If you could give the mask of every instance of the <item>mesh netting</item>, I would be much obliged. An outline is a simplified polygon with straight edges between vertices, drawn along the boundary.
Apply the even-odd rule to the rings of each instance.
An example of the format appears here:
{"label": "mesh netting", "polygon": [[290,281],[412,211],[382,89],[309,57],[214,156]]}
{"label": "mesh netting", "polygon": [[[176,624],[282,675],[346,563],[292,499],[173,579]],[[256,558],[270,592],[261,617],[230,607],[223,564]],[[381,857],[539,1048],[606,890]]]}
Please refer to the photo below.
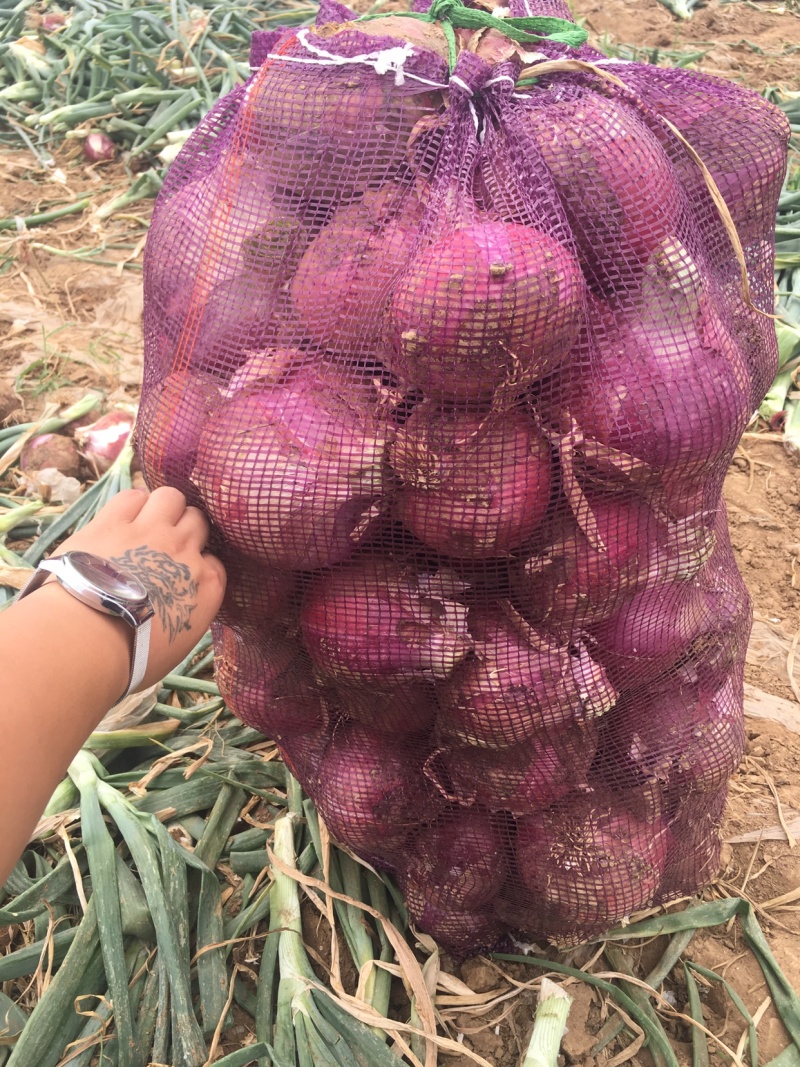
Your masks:
{"label": "mesh netting", "polygon": [[[175,484],[208,513],[230,579],[214,630],[220,687],[234,712],[273,738],[338,840],[397,878],[416,922],[457,954],[496,944],[509,932],[570,942],[597,933],[640,908],[693,892],[715,875],[727,783],[743,753],[742,677],[751,606],[732,555],[720,487],[734,448],[777,363],[771,308],[774,209],[783,174],[788,128],[779,112],[748,90],[694,73],[606,60],[590,49],[541,39],[532,58],[496,29],[454,29],[399,15],[361,22],[339,4],[327,3],[315,28],[255,35],[252,78],[209,113],[169,172],[155,211],[145,262],[146,366],[137,446],[149,485]],[[679,134],[700,153],[732,217],[725,224],[700,165]],[[568,17],[560,0],[512,14]],[[738,232],[751,288],[748,297],[731,237],[731,219]]]}

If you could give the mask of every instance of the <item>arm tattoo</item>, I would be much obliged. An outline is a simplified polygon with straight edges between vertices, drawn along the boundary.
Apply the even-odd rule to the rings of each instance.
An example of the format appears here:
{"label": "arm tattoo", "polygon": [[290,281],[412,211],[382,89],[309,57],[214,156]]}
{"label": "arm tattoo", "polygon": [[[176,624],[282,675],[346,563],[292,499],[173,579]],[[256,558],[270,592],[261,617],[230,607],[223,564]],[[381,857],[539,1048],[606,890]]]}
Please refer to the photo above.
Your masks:
{"label": "arm tattoo", "polygon": [[123,555],[110,558],[112,562],[135,575],[146,587],[164,629],[172,643],[181,631],[187,631],[191,629],[190,617],[197,605],[198,584],[191,578],[191,572],[185,564],[178,563],[166,553],[143,546],[127,550]]}

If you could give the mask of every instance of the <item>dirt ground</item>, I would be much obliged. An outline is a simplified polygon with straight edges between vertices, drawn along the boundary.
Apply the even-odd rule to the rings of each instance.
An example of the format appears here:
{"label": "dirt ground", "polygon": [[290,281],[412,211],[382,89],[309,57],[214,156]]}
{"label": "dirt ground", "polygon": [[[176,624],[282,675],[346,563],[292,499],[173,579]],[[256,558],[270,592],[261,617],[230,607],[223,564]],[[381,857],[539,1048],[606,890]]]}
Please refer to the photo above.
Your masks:
{"label": "dirt ground", "polygon": [[[0,231],[0,418],[37,414],[46,402],[65,403],[98,386],[114,401],[135,402],[141,377],[141,252],[152,202],[144,201],[102,223],[93,211],[128,185],[121,164],[87,167],[72,149],[57,154],[56,167],[38,171],[30,152],[0,152],[0,219],[69,206],[89,196],[91,208],[26,232]],[[787,455],[779,441],[747,437],[732,465],[726,488],[734,548],[755,605],[756,621],[748,659],[748,752],[732,786],[724,827],[723,869],[705,899],[743,893],[758,905],[758,917],[789,980],[800,991],[800,849],[784,830],[800,836],[800,666],[793,686],[789,674],[795,636],[800,630],[800,459]],[[762,89],[769,85],[800,89],[800,7],[795,3],[709,2],[688,21],[678,20],[656,0],[574,0],[573,9],[602,47],[638,57],[622,48],[657,50],[664,63],[696,53],[695,66]],[[758,1028],[762,1064],[786,1047],[787,1037],[770,1004],[761,973],[735,928],[696,933],[686,955],[726,976],[752,1011],[764,1010]],[[449,1011],[451,1034],[497,1067],[516,1067],[528,1039],[536,997],[528,990],[484,1015]],[[610,1006],[587,985],[572,985],[575,1000],[563,1049],[567,1064],[605,1064],[625,1047],[614,1043],[595,1057],[590,1054]],[[480,957],[459,966],[444,961],[476,994],[510,987],[502,972],[519,984],[533,977],[521,965],[502,968]],[[714,989],[704,999],[707,1027],[735,1050],[743,1024]],[[665,1020],[681,1062],[691,1062],[690,1036],[685,1023]],[[657,942],[629,955],[632,965],[652,963],[664,947]],[[249,1019],[240,1012],[225,1051],[246,1040]],[[581,966],[592,954],[583,947],[560,957]],[[466,1055],[442,1055],[442,1063],[465,1067],[471,1062]],[[649,1054],[637,1052],[613,1061],[649,1064]],[[684,982],[668,983],[683,1010]]]}

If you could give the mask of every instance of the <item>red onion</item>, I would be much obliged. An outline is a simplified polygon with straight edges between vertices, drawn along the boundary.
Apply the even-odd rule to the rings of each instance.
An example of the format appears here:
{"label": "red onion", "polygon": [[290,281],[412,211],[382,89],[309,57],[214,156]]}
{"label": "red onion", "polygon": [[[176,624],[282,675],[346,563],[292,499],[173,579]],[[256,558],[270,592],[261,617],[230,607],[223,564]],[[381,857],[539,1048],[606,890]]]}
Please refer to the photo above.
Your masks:
{"label": "red onion", "polygon": [[226,546],[219,554],[225,567],[227,578],[225,596],[218,615],[218,620],[229,625],[250,627],[257,630],[261,630],[274,624],[289,602],[295,587],[295,576],[254,562]]}
{"label": "red onion", "polygon": [[[677,174],[655,135],[630,106],[586,90],[580,95],[527,111],[527,127],[552,175],[585,264],[604,281],[620,281],[620,263],[632,264],[644,259],[664,237],[674,233],[681,217],[683,200]],[[642,174],[648,174],[647,188],[642,187]]]}
{"label": "red onion", "polygon": [[660,557],[666,556],[666,530],[642,500],[631,496],[589,496],[588,501],[604,550],[594,547],[578,525],[570,516],[558,521],[551,544],[540,554],[529,557],[517,584],[516,590],[521,608],[532,619],[568,633],[578,627],[600,621],[612,614],[623,596],[645,581]]}
{"label": "red onion", "polygon": [[229,707],[240,719],[271,737],[317,730],[326,722],[323,704],[309,677],[300,645],[278,632],[269,633],[229,627],[217,622],[214,627],[217,681],[222,695]]}
{"label": "red onion", "polygon": [[[420,86],[408,80],[402,88],[397,87],[393,78],[355,64],[314,66],[284,62],[261,68],[258,80],[249,93],[249,120],[252,126],[247,148],[256,161],[264,182],[278,188],[285,197],[305,201],[339,202],[352,198],[404,162],[410,137],[417,122],[436,114],[442,102],[438,93],[420,92]],[[328,39],[322,43],[327,50],[336,44]]]}
{"label": "red onion", "polygon": [[168,375],[162,382],[147,387],[138,413],[134,434],[135,448],[149,484],[153,487],[165,484],[171,484],[186,492],[195,460],[200,434],[210,413],[220,400],[219,392],[213,380],[203,375],[196,375],[183,371]]}
{"label": "red onion", "polygon": [[590,723],[574,728],[540,735],[520,745],[501,750],[448,746],[440,757],[449,779],[449,797],[462,805],[480,804],[492,810],[504,810],[516,815],[526,815],[550,806],[585,782],[597,748],[597,727]]}
{"label": "red onion", "polygon": [[668,787],[675,797],[683,797],[691,793],[716,791],[727,782],[738,766],[744,754],[745,736],[741,689],[738,678],[731,678],[717,691],[706,686],[681,685],[677,679],[664,681],[660,687],[624,695],[604,724],[604,751],[609,779],[628,777],[633,782],[659,782]]}
{"label": "red onion", "polygon": [[507,873],[507,845],[508,831],[497,816],[479,810],[447,811],[440,821],[422,829],[409,848],[398,874],[398,880],[408,903],[418,901],[420,905],[427,901],[444,910],[476,911],[486,906],[502,889]]}
{"label": "red onion", "polygon": [[42,31],[46,33],[52,33],[62,27],[66,22],[67,16],[64,12],[56,11],[47,11],[42,15],[41,24]]}
{"label": "red onion", "polygon": [[129,412],[121,410],[111,410],[90,425],[76,429],[75,436],[80,452],[99,473],[106,471],[118,457],[127,442],[133,427],[134,418]]}
{"label": "red onion", "polygon": [[[183,301],[178,297],[172,314],[185,314],[192,294],[239,276],[242,272],[261,281],[261,289],[272,293],[284,283],[298,261],[308,236],[302,218],[274,203],[270,190],[265,187],[258,171],[244,163],[237,172],[237,180],[232,189],[230,181],[226,185],[223,170],[207,173],[193,181],[173,187],[169,198],[159,197],[150,226],[144,259],[145,280],[152,291],[151,298],[166,308],[169,298],[185,287]],[[228,231],[225,242],[215,242],[212,257],[209,233],[215,219],[218,226],[223,215],[241,220],[241,225]]]}
{"label": "red onion", "polygon": [[337,728],[323,758],[314,790],[315,801],[333,837],[368,858],[375,857],[388,861],[402,848],[410,832],[435,812],[435,801],[413,756],[396,738],[389,739],[361,724],[348,723]]}
{"label": "red onion", "polygon": [[662,821],[644,822],[595,794],[587,796],[577,795],[552,809],[517,821],[517,863],[523,882],[530,891],[539,897],[542,912],[556,919],[568,920],[572,928],[587,932],[608,927],[651,902],[662,878],[667,845],[667,827]]}
{"label": "red onion", "polygon": [[692,663],[705,684],[717,688],[726,682],[732,670],[741,666],[752,623],[752,600],[736,564],[731,545],[725,505],[722,501],[713,528],[718,545],[701,575],[701,582],[713,607],[712,625],[692,646]]}
{"label": "red onion", "polygon": [[94,132],[87,136],[83,144],[84,157],[92,164],[111,161],[116,157],[117,150],[115,144],[107,134],[100,132]]}
{"label": "red onion", "polygon": [[315,731],[303,732],[292,731],[287,733],[276,733],[275,737],[282,759],[292,774],[301,784],[306,791],[314,788],[319,776],[319,769],[333,734],[331,725],[327,725],[323,728]]}
{"label": "red onion", "polygon": [[727,462],[749,418],[749,378],[739,348],[722,327],[714,312],[707,310],[699,328],[685,323],[673,333],[662,325],[647,326],[618,310],[601,314],[590,368],[577,364],[564,381],[560,399],[585,436],[649,464],[655,471],[687,477],[709,476],[711,464]]}
{"label": "red onion", "polygon": [[[275,312],[287,302],[282,288],[297,264],[308,237],[303,223],[271,203],[267,193],[246,167],[232,189],[223,188],[219,175],[213,174],[181,188],[165,201],[159,199],[145,248],[144,275],[149,298],[145,306],[145,324],[159,331],[165,369],[190,366],[193,371],[206,370],[218,377],[228,377],[246,358],[248,353],[274,342],[278,333]],[[226,238],[211,247],[209,233],[226,226]],[[241,226],[230,228],[225,219],[240,219]]]}
{"label": "red onion", "polygon": [[486,558],[504,555],[530,538],[543,519],[549,504],[552,462],[550,448],[527,414],[515,409],[495,415],[440,410],[420,404],[398,433],[390,452],[390,463],[405,483],[397,498],[397,515],[416,537],[437,551],[457,557]]}
{"label": "red onion", "polygon": [[[785,171],[786,119],[776,107],[770,107],[764,99],[755,105],[743,87],[730,87],[741,94],[736,100],[731,90],[726,91],[724,106],[720,105],[711,89],[713,81],[709,79],[694,84],[694,92],[686,93],[684,86],[669,85],[656,95],[655,104],[657,110],[678,127],[711,172],[731,214],[742,244],[746,246],[762,236],[767,218],[771,221],[772,205],[777,199]],[[685,166],[692,179],[703,185],[694,163],[687,156]],[[759,177],[756,183],[751,178],[753,158],[759,158]],[[650,103],[654,95],[647,87],[644,98]]]}
{"label": "red onion", "polygon": [[217,282],[209,291],[207,297],[202,297],[194,280],[173,291],[160,313],[163,328],[170,332],[173,346],[172,365],[188,365],[194,373],[205,372],[217,378],[226,378],[245,361],[249,352],[270,344],[277,334],[279,325],[276,315],[280,300],[278,286],[271,281],[267,285],[260,271],[249,270]]}
{"label": "red onion", "polygon": [[467,629],[467,607],[458,599],[462,586],[447,575],[426,573],[388,561],[370,559],[352,564],[319,578],[310,588],[301,610],[302,637],[316,669],[333,680],[383,685],[412,680],[446,679],[472,648],[472,640]]}
{"label": "red onion", "polygon": [[695,581],[659,584],[636,593],[622,604],[613,616],[590,629],[597,646],[594,654],[616,686],[628,688],[652,681],[672,667],[690,651],[693,642],[711,628],[714,617],[714,596],[702,590]]}
{"label": "red onion", "polygon": [[472,911],[459,910],[441,907],[415,894],[406,899],[410,918],[421,931],[428,934],[456,958],[474,956],[482,950],[490,950],[496,946],[504,934],[504,929],[500,922],[483,908]]}
{"label": "red onion", "polygon": [[315,342],[342,353],[367,353],[374,351],[380,340],[379,325],[393,280],[405,264],[411,253],[415,237],[415,219],[392,218],[382,226],[353,216],[352,207],[341,208],[307,249],[300,263],[291,286],[291,297],[304,326]]}
{"label": "red onion", "polygon": [[436,726],[441,736],[479,747],[506,748],[529,740],[533,735],[564,724],[597,718],[615,704],[616,693],[603,670],[590,656],[583,645],[564,646],[526,624],[520,618],[512,619],[499,606],[470,609],[469,628],[475,642],[475,655],[457,668],[450,680],[438,688],[440,710]]}
{"label": "red onion", "polygon": [[29,439],[24,446],[20,458],[21,470],[28,472],[54,468],[67,477],[77,478],[80,474],[81,458],[72,438],[56,434],[45,434]]}
{"label": "red onion", "polygon": [[462,399],[491,397],[494,390],[508,382],[523,385],[545,376],[561,363],[576,340],[582,316],[583,282],[578,265],[565,247],[547,235],[528,226],[484,220],[466,226],[440,238],[416,257],[399,283],[391,300],[390,326],[393,354],[386,357],[391,369],[427,393]]}
{"label": "red onion", "polygon": [[436,707],[433,687],[428,682],[412,681],[389,688],[384,687],[337,684],[335,690],[337,704],[347,717],[362,723],[382,733],[393,734],[414,734],[428,732],[433,725]]}
{"label": "red onion", "polygon": [[264,382],[238,393],[210,417],[201,436],[193,476],[214,522],[220,527],[228,541],[243,553],[266,564],[295,569],[313,569],[341,562],[370,534],[379,518],[386,485],[384,450],[393,430],[388,418],[358,401],[359,378],[356,371],[342,368],[338,371],[338,393],[331,388],[332,375],[319,379],[309,366],[284,384]]}

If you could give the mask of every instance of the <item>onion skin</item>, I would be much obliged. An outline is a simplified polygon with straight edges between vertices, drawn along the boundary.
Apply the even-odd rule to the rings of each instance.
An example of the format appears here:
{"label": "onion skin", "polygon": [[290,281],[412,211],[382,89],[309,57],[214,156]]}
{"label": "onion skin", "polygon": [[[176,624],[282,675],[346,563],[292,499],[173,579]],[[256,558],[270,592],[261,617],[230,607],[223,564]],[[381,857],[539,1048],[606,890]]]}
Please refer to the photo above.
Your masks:
{"label": "onion skin", "polygon": [[315,668],[330,680],[364,684],[389,684],[446,678],[469,653],[473,643],[466,626],[466,606],[437,589],[438,578],[388,561],[367,559],[318,578],[306,595],[301,612],[301,626],[304,642]]}
{"label": "onion skin", "polygon": [[655,680],[671,668],[690,651],[694,642],[710,629],[714,616],[714,597],[700,589],[696,582],[659,584],[636,593],[625,601],[615,614],[590,630],[595,643],[593,655],[605,667],[612,682],[619,688],[645,684]]}
{"label": "onion skin", "polygon": [[291,286],[292,301],[303,325],[316,343],[341,353],[363,353],[375,350],[381,331],[379,326],[392,282],[410,257],[415,237],[414,226],[401,218],[388,221],[382,226],[355,218],[351,209],[346,207],[338,212],[307,249],[299,265]]}
{"label": "onion skin", "polygon": [[662,821],[644,822],[600,796],[576,796],[547,811],[517,821],[517,863],[524,885],[540,899],[542,916],[569,922],[572,929],[587,933],[605,929],[653,900],[663,875],[667,846],[667,827]]}
{"label": "onion skin", "polygon": [[441,758],[450,781],[450,797],[465,807],[476,803],[492,810],[504,810],[516,815],[528,815],[548,807],[567,796],[571,791],[587,782],[589,769],[596,753],[598,729],[590,723],[578,727],[540,735],[521,745],[499,751],[470,747],[456,748],[449,745]]}
{"label": "onion skin", "polygon": [[[590,91],[580,96],[528,111],[525,125],[551,173],[589,276],[603,289],[620,282],[620,263],[634,264],[645,259],[662,239],[676,231],[682,216],[682,196],[677,174],[654,134],[629,107]],[[647,190],[642,187],[642,174],[648,174]]]}
{"label": "onion skin", "polygon": [[475,911],[466,911],[444,908],[413,894],[407,897],[406,902],[410,917],[421,931],[428,934],[458,960],[473,956],[483,950],[489,951],[498,945],[505,932],[505,928],[493,915],[482,908]]}
{"label": "onion skin", "polygon": [[588,497],[589,502],[605,551],[594,547],[578,525],[570,516],[557,523],[551,543],[542,553],[529,557],[515,585],[519,605],[525,615],[533,621],[567,634],[580,627],[599,622],[613,614],[625,596],[647,580],[654,563],[666,553],[666,531],[646,504],[640,498],[619,495],[604,497]]}
{"label": "onion skin", "polygon": [[389,739],[361,724],[347,723],[336,728],[326,751],[311,791],[318,808],[334,838],[367,858],[378,858],[384,863],[392,861],[420,821],[435,814],[435,800],[411,753],[394,738]]}
{"label": "onion skin", "polygon": [[25,472],[38,471],[48,468],[55,468],[67,477],[79,477],[81,469],[81,457],[72,438],[52,433],[38,436],[28,440],[24,446],[20,458],[20,467]]}
{"label": "onion skin", "polygon": [[398,432],[390,451],[391,466],[405,483],[397,496],[396,514],[417,538],[436,551],[455,557],[481,559],[505,555],[529,539],[540,525],[549,504],[552,475],[551,450],[527,414],[516,409],[496,415],[436,410],[421,404]]}
{"label": "onion skin", "polygon": [[238,393],[212,415],[201,435],[193,476],[211,517],[234,547],[256,561],[279,567],[303,570],[329,566],[347,560],[358,543],[372,533],[386,489],[384,450],[393,428],[388,420],[348,398],[347,389],[357,389],[356,373],[342,369],[339,375],[340,395],[334,395],[328,380],[317,378],[313,368],[307,368],[286,384],[264,384]]}
{"label": "onion skin", "polygon": [[106,413],[90,425],[77,428],[74,435],[82,456],[100,473],[105,472],[119,456],[127,442],[133,427],[133,416],[127,411],[115,409]]}
{"label": "onion skin", "polygon": [[490,398],[497,388],[509,382],[528,383],[547,375],[562,362],[577,338],[582,316],[583,282],[578,265],[566,248],[547,235],[529,227],[511,223],[479,221],[454,231],[423,250],[414,260],[396,287],[390,306],[390,337],[392,354],[386,357],[389,368],[430,395],[461,400]]}
{"label": "onion skin", "polygon": [[318,731],[326,722],[324,706],[310,679],[300,645],[278,632],[268,633],[230,627],[215,621],[213,630],[215,646],[216,675],[221,694],[232,711],[243,721],[271,737]]}
{"label": "onion skin", "polygon": [[413,681],[391,687],[362,686],[338,684],[334,687],[337,705],[346,716],[384,734],[401,735],[428,733],[433,726],[436,708],[434,688],[430,683]]}
{"label": "onion skin", "polygon": [[708,479],[712,463],[727,464],[749,418],[749,378],[740,350],[721,325],[715,313],[708,308],[699,327],[684,323],[673,338],[667,329],[648,326],[619,312],[601,311],[589,368],[577,365],[563,382],[561,402],[587,437],[647,463],[656,471],[685,479],[695,475]]}
{"label": "onion skin", "polygon": [[588,721],[600,716],[615,703],[616,693],[601,666],[593,661],[583,646],[565,647],[531,627],[518,626],[498,607],[471,608],[469,620],[470,631],[475,641],[475,656],[456,669],[451,680],[441,685],[437,693],[440,709],[436,727],[440,736],[463,744],[496,749],[518,745],[531,739],[535,734],[575,722]]}
{"label": "onion skin", "polygon": [[253,386],[260,382],[271,384],[278,382],[295,368],[300,367],[308,360],[308,355],[298,348],[276,346],[255,352],[239,367],[235,371],[223,390],[223,395],[229,399],[244,388]]}
{"label": "onion skin", "polygon": [[667,787],[673,797],[683,799],[693,794],[716,792],[726,784],[743,757],[746,742],[741,687],[738,677],[732,677],[718,690],[701,685],[680,685],[677,679],[665,680],[660,687],[624,695],[603,725],[605,761],[615,781],[624,777],[632,784],[657,781]]}
{"label": "onion skin", "polygon": [[[410,82],[399,92],[392,77],[380,76],[368,68],[350,64],[320,68],[287,62],[260,68],[257,91],[250,98],[249,121],[254,123],[247,147],[264,182],[288,200],[337,203],[362,193],[405,159],[411,133],[419,120],[437,113],[441,105],[440,93],[416,92]],[[336,50],[337,37],[354,32],[347,29],[318,43],[327,51]],[[297,45],[297,51],[305,57],[308,53]]]}
{"label": "onion skin", "polygon": [[134,429],[134,446],[150,487],[167,484],[177,487],[186,494],[194,495],[191,485],[191,472],[195,462],[200,435],[209,415],[220,401],[219,389],[211,378],[183,371],[170,374],[163,381],[148,387],[138,413]]}
{"label": "onion skin", "polygon": [[107,134],[95,132],[88,135],[83,144],[83,153],[88,162],[93,164],[112,161],[116,157],[117,151],[115,144]]}
{"label": "onion skin", "polygon": [[327,724],[320,729],[307,732],[281,732],[276,734],[274,739],[278,745],[282,759],[290,771],[307,792],[314,788],[314,784],[318,779],[319,769],[333,735],[333,724]]}
{"label": "onion skin", "polygon": [[508,870],[507,853],[508,830],[497,816],[473,808],[473,810],[446,812],[441,821],[422,829],[409,848],[407,858],[398,872],[398,880],[408,902],[416,901],[418,911],[426,901],[444,910],[475,911],[485,907],[502,890]]}

